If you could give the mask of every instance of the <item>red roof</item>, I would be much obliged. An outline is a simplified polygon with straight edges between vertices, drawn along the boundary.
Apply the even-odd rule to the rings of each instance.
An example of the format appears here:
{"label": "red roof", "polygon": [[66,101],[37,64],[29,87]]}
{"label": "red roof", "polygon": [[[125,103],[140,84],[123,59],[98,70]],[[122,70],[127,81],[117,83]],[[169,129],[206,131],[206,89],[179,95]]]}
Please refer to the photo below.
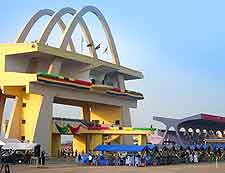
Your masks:
{"label": "red roof", "polygon": [[203,113],[201,115],[201,119],[211,121],[223,123],[225,123],[225,117],[218,116],[214,115],[211,115]]}

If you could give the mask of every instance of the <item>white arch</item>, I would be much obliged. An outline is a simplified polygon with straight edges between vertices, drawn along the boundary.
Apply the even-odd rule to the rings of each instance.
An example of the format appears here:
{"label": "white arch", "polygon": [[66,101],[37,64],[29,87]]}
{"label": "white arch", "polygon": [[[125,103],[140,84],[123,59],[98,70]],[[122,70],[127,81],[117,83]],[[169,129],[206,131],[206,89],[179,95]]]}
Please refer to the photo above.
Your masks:
{"label": "white arch", "polygon": [[[64,8],[55,13],[49,21],[42,33],[40,38],[39,41],[40,44],[45,44],[48,38],[56,23],[61,20],[61,17],[66,14],[76,15],[76,10],[72,8],[68,7],[67,7],[65,8]],[[85,22],[83,19],[84,18],[80,18],[79,22],[81,29],[81,30],[84,35],[85,39],[88,44],[93,42],[91,35]],[[98,58],[97,57],[96,51],[94,46],[90,46],[89,49],[90,54],[91,52],[91,56]]]}
{"label": "white arch", "polygon": [[[48,9],[44,9],[37,12],[37,13],[33,15],[27,23],[19,34],[16,40],[16,43],[23,43],[25,40],[30,31],[35,23],[43,16],[53,16],[55,12],[52,10]],[[66,26],[62,20],[61,19],[57,21],[58,25],[59,25],[61,30],[62,30],[62,33],[66,28]],[[74,45],[70,37],[68,40],[68,43],[70,47],[71,51],[75,51]]]}
{"label": "white arch", "polygon": [[99,20],[101,23],[106,36],[107,37],[108,45],[110,49],[112,56],[112,63],[120,65],[118,64],[120,64],[116,48],[111,32],[109,27],[103,15],[96,7],[91,6],[87,6],[83,8],[72,18],[70,23],[69,24],[69,25],[64,32],[64,33],[60,41],[60,48],[66,49],[66,47],[69,41],[76,26],[82,17],[84,15],[89,12],[91,12],[96,15]]}

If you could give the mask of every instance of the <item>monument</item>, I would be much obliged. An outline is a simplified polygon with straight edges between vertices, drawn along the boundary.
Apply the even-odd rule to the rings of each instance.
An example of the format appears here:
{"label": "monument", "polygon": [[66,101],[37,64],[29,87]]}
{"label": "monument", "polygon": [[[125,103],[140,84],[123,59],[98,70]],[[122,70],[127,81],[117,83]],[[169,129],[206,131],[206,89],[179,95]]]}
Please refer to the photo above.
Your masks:
{"label": "monument", "polygon": [[[40,143],[45,150],[52,156],[57,155],[60,144],[60,134],[71,134],[74,136],[73,141],[74,148],[80,152],[86,152],[93,149],[96,145],[117,140],[118,143],[125,144],[131,143],[131,139],[126,135],[139,135],[140,139],[140,145],[146,143],[146,136],[152,132],[148,129],[139,129],[131,128],[131,122],[129,108],[137,108],[137,100],[143,99],[143,95],[137,92],[126,90],[124,81],[129,80],[142,79],[144,75],[140,72],[120,65],[119,59],[114,41],[109,27],[103,15],[96,7],[91,6],[87,6],[78,11],[72,8],[63,8],[57,12],[47,9],[41,10],[32,16],[30,20],[26,24],[16,39],[16,43],[8,44],[0,44],[0,120],[2,120],[4,107],[6,98],[15,98],[14,103],[5,134],[6,138],[16,138],[25,141]],[[98,59],[95,45],[83,17],[87,13],[93,13],[101,23],[102,27],[107,39],[109,50],[112,56],[112,63]],[[66,105],[78,106],[82,108],[81,121],[77,124],[78,120],[69,119],[65,120],[61,119],[54,119],[52,116],[53,103],[58,103]],[[71,36],[77,25],[79,25],[89,50],[89,56],[77,53],[73,42]],[[41,17],[46,15],[51,17],[37,40],[30,43],[26,42],[26,38],[34,25]],[[57,47],[53,47],[49,46],[47,41],[50,34],[56,24],[59,25],[62,32],[60,40]],[[71,19],[66,26],[61,17],[67,14],[72,14]],[[94,125],[87,124],[95,121]],[[63,121],[64,124],[59,124]]]}

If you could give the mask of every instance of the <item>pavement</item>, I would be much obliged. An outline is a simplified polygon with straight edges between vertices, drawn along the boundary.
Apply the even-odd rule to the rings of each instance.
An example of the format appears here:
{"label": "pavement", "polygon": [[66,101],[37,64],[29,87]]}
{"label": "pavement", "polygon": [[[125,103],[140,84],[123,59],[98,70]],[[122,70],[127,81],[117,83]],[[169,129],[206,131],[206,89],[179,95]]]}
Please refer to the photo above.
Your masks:
{"label": "pavement", "polygon": [[175,165],[166,166],[144,167],[130,167],[103,166],[99,167],[91,166],[90,167],[86,166],[81,166],[75,165],[68,163],[63,163],[61,164],[49,164],[44,167],[38,168],[34,166],[26,165],[21,165],[11,166],[12,173],[65,173],[221,173],[225,172],[225,163],[218,163],[217,165],[214,163],[189,164]]}

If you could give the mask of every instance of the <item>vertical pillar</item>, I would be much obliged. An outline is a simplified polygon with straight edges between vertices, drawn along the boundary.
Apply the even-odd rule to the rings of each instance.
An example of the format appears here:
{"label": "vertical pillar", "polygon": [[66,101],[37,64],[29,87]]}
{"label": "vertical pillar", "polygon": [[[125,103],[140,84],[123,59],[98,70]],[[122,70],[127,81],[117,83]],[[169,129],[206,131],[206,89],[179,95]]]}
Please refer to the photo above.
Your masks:
{"label": "vertical pillar", "polygon": [[[37,142],[41,144],[43,151],[44,149],[46,153],[47,151],[49,155],[51,155],[52,141],[52,109],[53,97],[52,97],[46,93],[43,97],[41,102],[41,106],[38,110],[37,113],[37,117],[34,121],[34,127],[36,127],[34,131],[33,142]],[[36,101],[34,100],[33,100],[34,102]],[[29,116],[28,114],[27,116]]]}
{"label": "vertical pillar", "polygon": [[[121,109],[122,113],[121,120],[121,125],[127,127],[131,127],[131,121],[130,112],[128,107],[124,105]],[[122,144],[131,144],[133,143],[132,136],[126,136],[122,135],[120,138],[121,145]]]}
{"label": "vertical pillar", "polygon": [[95,78],[95,83],[98,84],[102,84],[103,80],[104,80],[105,76],[106,73],[104,72],[99,73],[97,76],[95,76],[94,80]]}
{"label": "vertical pillar", "polygon": [[122,106],[121,110],[122,109],[121,124],[121,125],[129,127],[131,127],[131,121],[130,112],[128,107],[124,105],[125,106]]}
{"label": "vertical pillar", "polygon": [[53,99],[50,95],[46,94],[44,96],[36,94],[27,94],[21,93],[20,95],[16,97],[13,108],[11,113],[7,130],[5,136],[8,138],[14,138],[21,139],[23,136],[23,140],[24,140],[41,144],[43,150],[51,155],[51,151],[52,145],[51,147],[52,135],[52,103]]}
{"label": "vertical pillar", "polygon": [[169,128],[170,127],[166,126],[166,129],[163,135],[162,139],[160,143],[163,144],[163,143],[168,132]]}
{"label": "vertical pillar", "polygon": [[82,152],[86,153],[87,150],[86,145],[86,135],[84,134],[80,135],[74,135],[73,140],[73,151],[75,152],[77,149],[78,153],[82,153]]}
{"label": "vertical pillar", "polygon": [[89,144],[89,150],[92,151],[93,151],[96,146],[104,144],[103,143],[103,135],[101,134],[93,134],[91,135],[91,139],[90,143],[87,143],[88,146]]}
{"label": "vertical pillar", "polygon": [[90,106],[89,105],[85,105],[82,107],[82,111],[83,119],[86,121],[90,121],[90,114],[91,116]]}
{"label": "vertical pillar", "polygon": [[21,139],[21,121],[22,105],[22,98],[21,96],[17,96],[15,99],[15,101],[13,105],[12,112],[11,112],[8,125],[5,136],[7,138],[14,138]]}
{"label": "vertical pillar", "polygon": [[51,154],[52,152],[51,156],[54,157],[59,157],[60,155],[59,156],[61,144],[61,138],[60,134],[52,134],[52,145]]}
{"label": "vertical pillar", "polygon": [[183,143],[181,139],[178,127],[176,127],[175,130],[176,134],[179,144],[179,145],[183,145]]}
{"label": "vertical pillar", "polygon": [[49,67],[48,72],[48,73],[52,73],[59,74],[61,69],[62,61],[61,59],[55,58]]}
{"label": "vertical pillar", "polygon": [[4,110],[6,98],[5,95],[1,94],[1,90],[0,93],[0,133],[1,133],[3,129],[2,125],[3,127],[3,121],[2,123]]}
{"label": "vertical pillar", "polygon": [[147,135],[138,135],[138,145],[146,145],[147,141]]}
{"label": "vertical pillar", "polygon": [[125,89],[124,76],[122,74],[118,74],[118,80],[119,88],[122,89],[120,90],[124,92],[126,88]]}

